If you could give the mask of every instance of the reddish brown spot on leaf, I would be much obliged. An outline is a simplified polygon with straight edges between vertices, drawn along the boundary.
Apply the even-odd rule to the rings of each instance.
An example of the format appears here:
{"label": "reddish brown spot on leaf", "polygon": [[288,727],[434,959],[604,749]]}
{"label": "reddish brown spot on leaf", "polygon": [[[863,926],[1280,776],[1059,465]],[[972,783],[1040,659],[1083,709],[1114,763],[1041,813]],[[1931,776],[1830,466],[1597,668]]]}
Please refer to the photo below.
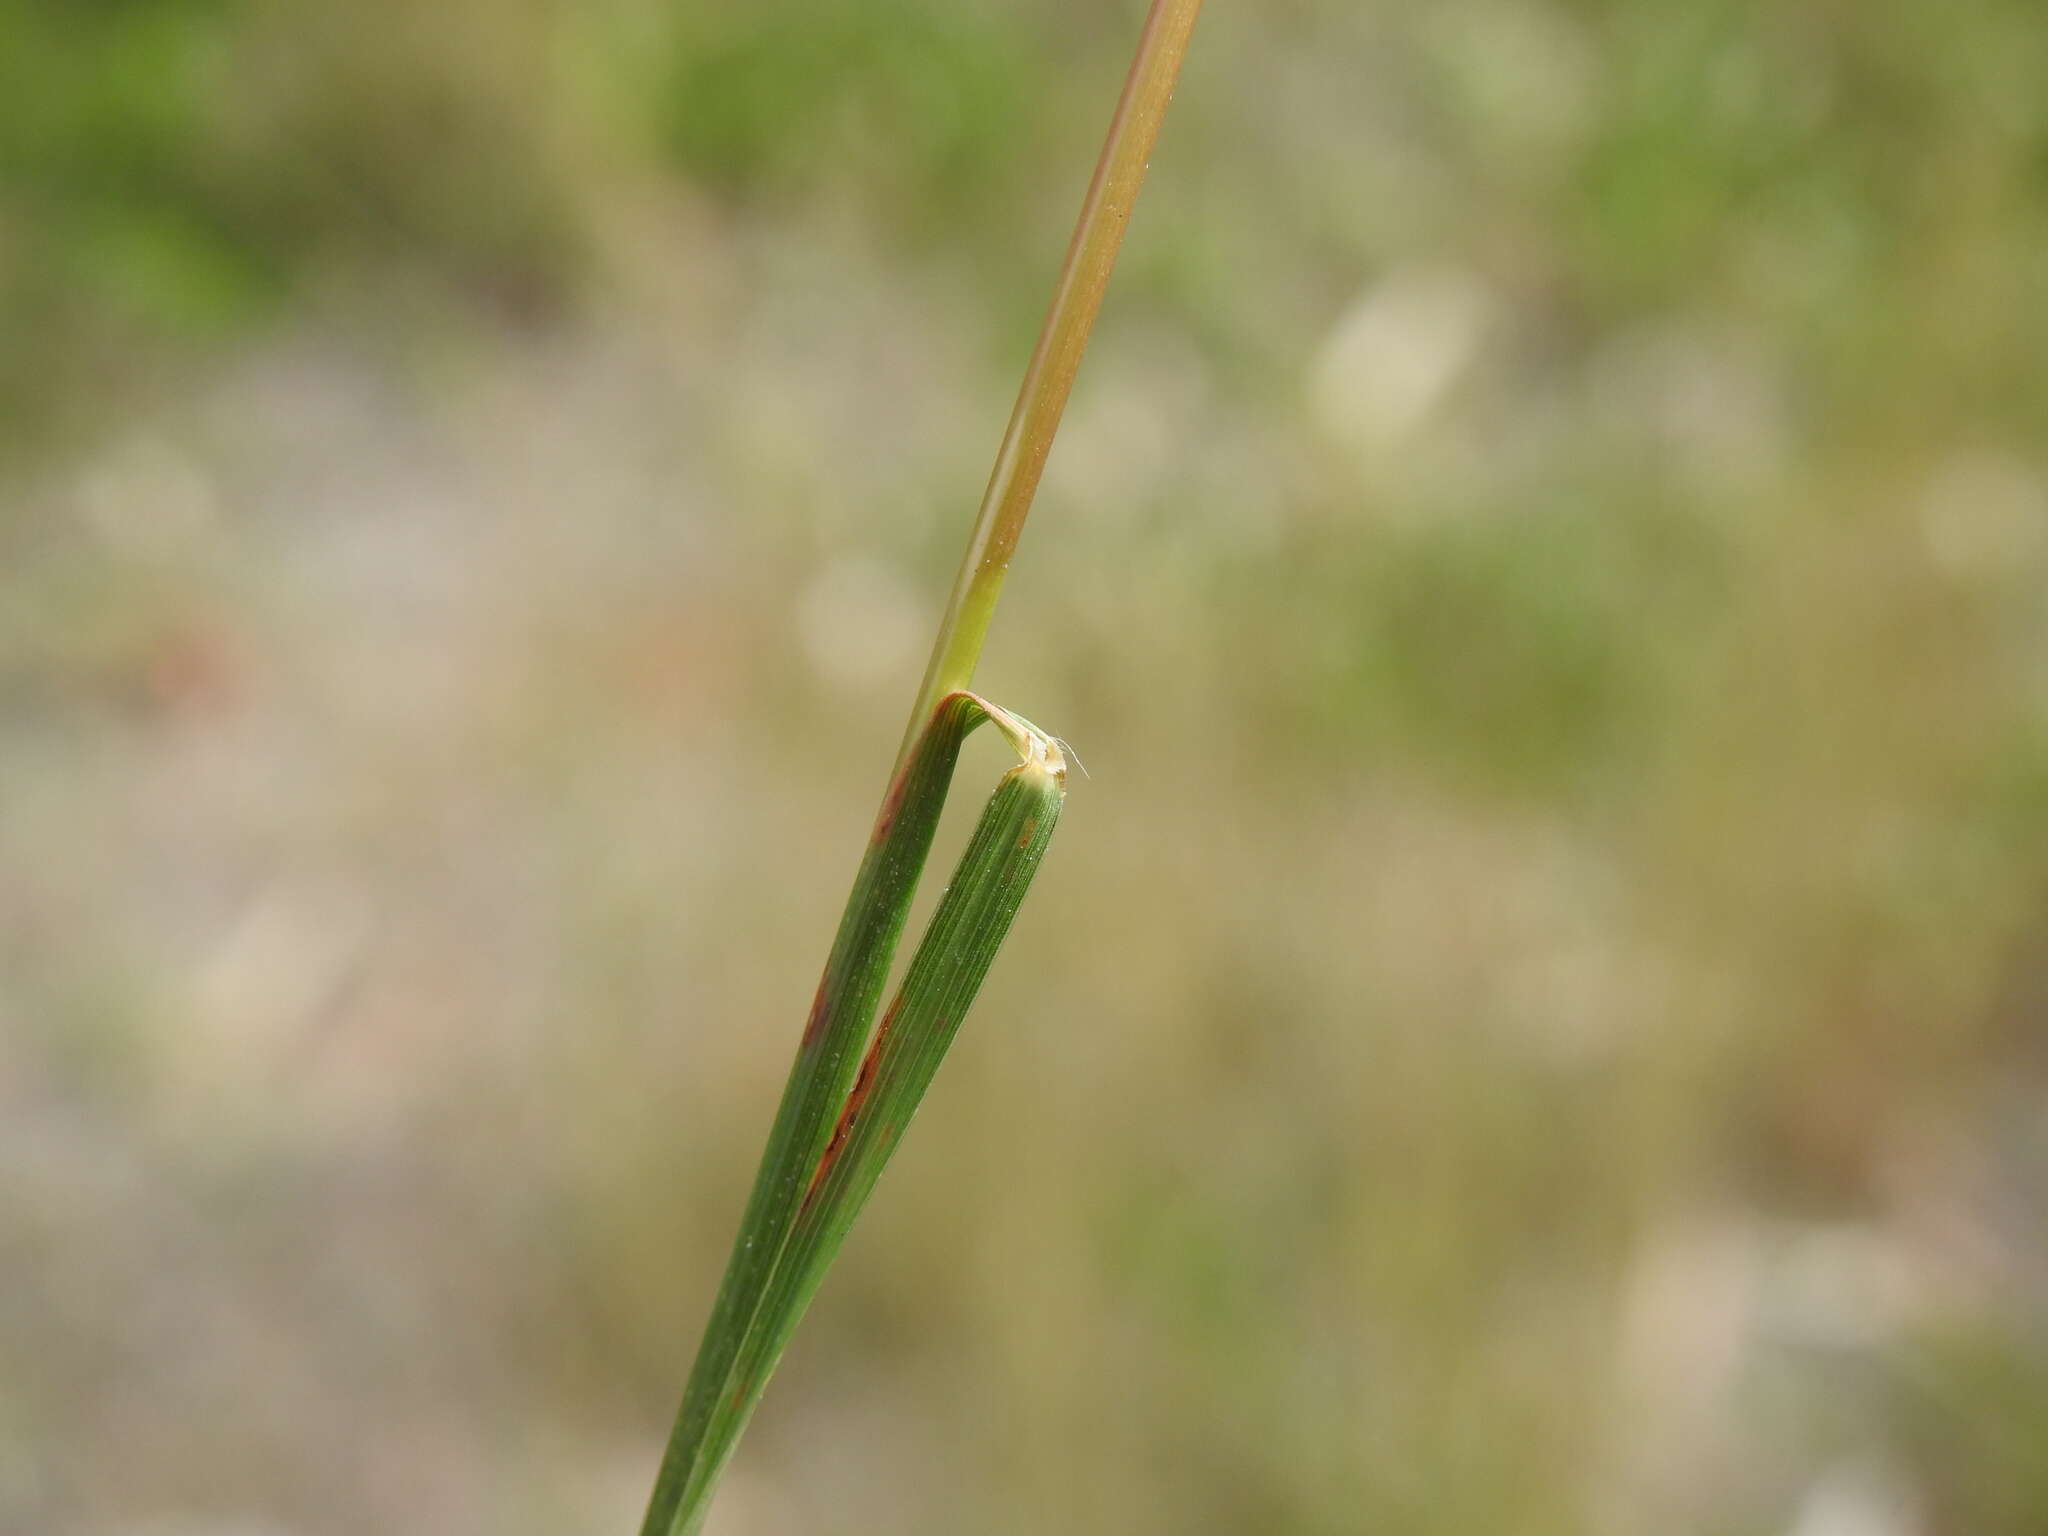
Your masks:
{"label": "reddish brown spot on leaf", "polygon": [[1015,846],[1021,850],[1027,848],[1032,840],[1038,825],[1038,820],[1035,816],[1027,818]]}
{"label": "reddish brown spot on leaf", "polygon": [[804,1029],[801,1045],[805,1048],[810,1047],[821,1037],[830,1014],[828,990],[830,979],[829,975],[821,979]]}
{"label": "reddish brown spot on leaf", "polygon": [[893,1003],[882,1019],[872,1043],[860,1066],[844,1106],[825,1147],[804,1198],[805,1207],[810,1204],[842,1152],[872,1086],[881,1050],[896,1017],[897,1005]]}
{"label": "reddish brown spot on leaf", "polygon": [[878,816],[871,838],[871,844],[879,845],[888,837],[901,810],[909,784],[909,775],[905,773],[897,776],[893,782]]}

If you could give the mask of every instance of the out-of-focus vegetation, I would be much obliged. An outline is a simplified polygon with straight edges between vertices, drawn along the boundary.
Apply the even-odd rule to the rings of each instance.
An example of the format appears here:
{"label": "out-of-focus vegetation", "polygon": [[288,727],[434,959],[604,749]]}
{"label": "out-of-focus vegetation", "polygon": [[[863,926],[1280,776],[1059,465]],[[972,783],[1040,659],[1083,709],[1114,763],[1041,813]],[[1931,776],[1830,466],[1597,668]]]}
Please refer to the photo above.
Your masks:
{"label": "out-of-focus vegetation", "polygon": [[[2032,2],[1298,1],[1211,8],[984,669],[989,692],[1074,740],[1088,764],[1037,902],[769,1399],[718,1514],[728,1532],[1620,1532],[2024,1536],[2048,1525],[2048,877],[2048,32]],[[0,0],[0,1530],[58,1533],[630,1530],[951,568],[1137,20],[1137,6],[781,0],[726,6]]]}

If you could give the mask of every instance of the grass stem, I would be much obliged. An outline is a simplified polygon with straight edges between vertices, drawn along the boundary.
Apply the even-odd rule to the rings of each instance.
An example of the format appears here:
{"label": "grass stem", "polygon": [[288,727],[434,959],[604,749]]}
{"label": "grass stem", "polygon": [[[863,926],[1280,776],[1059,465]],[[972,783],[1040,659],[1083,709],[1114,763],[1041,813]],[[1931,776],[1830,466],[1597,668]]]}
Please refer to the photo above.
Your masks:
{"label": "grass stem", "polygon": [[[938,633],[926,675],[806,1026],[646,1513],[642,1536],[695,1536],[706,1517],[715,1486],[782,1352],[979,988],[1045,851],[1065,790],[1058,745],[1021,718],[966,692],[1155,144],[1201,0],[1154,0]],[[906,972],[903,989],[870,1044],[874,1016],[966,732],[983,719],[993,721],[1017,750],[1022,763],[1004,777]]]}
{"label": "grass stem", "polygon": [[899,769],[940,698],[969,687],[1005,579],[1082,359],[1172,95],[1202,0],[1154,0],[1076,225],[1057,284],[995,462],[964,557],[947,604],[898,757]]}

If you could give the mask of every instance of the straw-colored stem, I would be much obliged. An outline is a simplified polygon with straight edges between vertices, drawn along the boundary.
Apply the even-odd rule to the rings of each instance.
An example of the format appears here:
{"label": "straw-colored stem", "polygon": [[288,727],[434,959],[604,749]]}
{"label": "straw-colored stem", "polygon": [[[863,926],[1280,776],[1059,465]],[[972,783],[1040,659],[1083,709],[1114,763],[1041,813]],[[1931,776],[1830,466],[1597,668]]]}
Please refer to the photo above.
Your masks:
{"label": "straw-colored stem", "polygon": [[1168,107],[1202,0],[1154,0],[1074,233],[1061,273],[993,469],[965,555],[945,610],[899,756],[898,767],[941,697],[968,687],[1093,326]]}

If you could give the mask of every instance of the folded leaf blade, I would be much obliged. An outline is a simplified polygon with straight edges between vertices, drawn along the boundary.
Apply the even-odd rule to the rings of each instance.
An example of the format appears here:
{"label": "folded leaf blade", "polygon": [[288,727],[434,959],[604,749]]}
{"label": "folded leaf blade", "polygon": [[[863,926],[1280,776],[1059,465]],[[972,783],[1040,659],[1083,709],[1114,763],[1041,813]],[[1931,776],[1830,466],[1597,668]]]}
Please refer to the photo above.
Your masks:
{"label": "folded leaf blade", "polygon": [[[1064,770],[1054,747],[1052,760],[1028,761],[1007,772],[989,802],[861,1065],[838,1120],[818,1159],[766,1296],[739,1351],[723,1411],[730,1421],[723,1439],[729,1453],[817,1289],[926,1092],[1009,931],[1052,837],[1064,798]],[[723,1459],[705,1462],[684,1498],[685,1506],[706,1503]]]}
{"label": "folded leaf blade", "polygon": [[[711,1489],[766,1380],[756,1335],[763,1327],[785,1343],[790,1331],[762,1310],[771,1303],[791,1236],[845,1137],[847,1104],[874,1063],[864,1049],[965,737],[984,720],[992,721],[1024,759],[997,791],[1000,799],[1016,775],[1029,771],[1035,782],[1063,782],[1057,746],[1022,719],[967,692],[954,692],[940,700],[924,730],[913,742],[884,799],[821,980],[642,1527],[643,1536],[683,1536],[699,1523]],[[765,1357],[771,1369],[780,1344]]]}

